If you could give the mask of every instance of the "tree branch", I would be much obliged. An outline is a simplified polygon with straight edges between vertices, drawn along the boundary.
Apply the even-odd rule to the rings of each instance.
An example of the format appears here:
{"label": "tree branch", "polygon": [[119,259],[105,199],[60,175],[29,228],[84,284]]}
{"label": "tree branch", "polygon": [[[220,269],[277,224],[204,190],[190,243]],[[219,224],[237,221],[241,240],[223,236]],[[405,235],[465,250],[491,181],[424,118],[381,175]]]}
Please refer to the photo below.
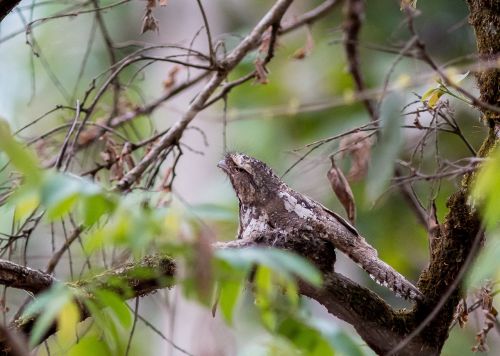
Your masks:
{"label": "tree branch", "polygon": [[[355,326],[361,337],[371,344],[381,343],[380,335],[396,334],[391,328],[395,321],[402,320],[400,315],[374,293],[332,270],[335,259],[334,246],[329,242],[321,239],[309,240],[297,238],[279,241],[263,240],[258,241],[240,240],[214,244],[216,248],[243,248],[257,245],[271,246],[295,252],[310,260],[323,272],[325,283],[322,289],[318,289],[304,283],[300,283],[300,293],[316,300],[325,306],[330,313]],[[95,288],[111,289],[125,299],[129,299],[149,294],[156,290],[172,286],[175,282],[176,265],[174,260],[168,256],[156,255],[150,255],[135,263],[129,263],[89,279],[69,284],[74,287],[91,290]],[[33,283],[42,287],[38,288],[37,292],[48,289],[55,280],[49,275],[42,272],[38,272]],[[14,325],[25,334],[29,335],[34,323],[34,319],[18,320]],[[22,266],[8,263],[15,266],[16,276],[20,277],[33,270]],[[141,271],[148,271],[147,277],[137,278]],[[11,285],[11,287],[26,289],[25,284]],[[88,317],[89,313],[82,308],[82,318]],[[54,328],[49,331],[46,337],[55,332]],[[394,343],[402,339],[394,337]],[[121,283],[117,284],[118,279]]]}
{"label": "tree branch", "polygon": [[189,106],[186,112],[151,149],[134,168],[127,173],[117,184],[116,189],[122,191],[126,190],[139,179],[144,172],[160,155],[162,151],[174,144],[177,143],[186,127],[204,107],[206,102],[224,80],[232,69],[254,48],[260,43],[261,37],[268,27],[281,21],[281,19],[293,0],[278,0],[273,7],[269,10],[255,27],[225,59],[218,64],[219,69],[213,76]]}
{"label": "tree branch", "polygon": [[0,284],[13,288],[22,289],[35,294],[47,289],[55,282],[55,278],[50,275],[43,272],[19,265],[10,261],[0,260]]}

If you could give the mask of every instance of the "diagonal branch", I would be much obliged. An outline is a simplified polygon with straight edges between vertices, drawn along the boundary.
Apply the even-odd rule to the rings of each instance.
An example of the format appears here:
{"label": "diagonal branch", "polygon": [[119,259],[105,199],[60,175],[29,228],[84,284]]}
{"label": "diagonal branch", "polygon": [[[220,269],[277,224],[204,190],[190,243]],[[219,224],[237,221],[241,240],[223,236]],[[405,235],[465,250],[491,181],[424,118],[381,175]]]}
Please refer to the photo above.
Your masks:
{"label": "diagonal branch", "polygon": [[32,269],[28,267],[22,266],[12,262],[4,260],[0,260],[0,285],[4,285],[13,288],[22,289],[35,294],[47,289],[55,282],[55,278],[50,275],[40,271]]}
{"label": "diagonal branch", "polygon": [[[394,343],[401,340],[391,328],[395,321],[402,319],[392,308],[373,292],[353,282],[346,277],[332,271],[334,248],[329,242],[319,239],[312,241],[306,241],[298,238],[285,241],[262,241],[259,245],[269,245],[273,243],[275,247],[292,251],[300,254],[312,261],[324,272],[325,283],[322,289],[318,289],[304,283],[300,283],[300,292],[324,305],[330,313],[355,326],[361,337],[367,341],[370,345],[380,339],[380,335],[394,334]],[[172,258],[162,255],[150,255],[137,262],[127,264],[89,279],[71,283],[72,286],[84,289],[102,288],[111,289],[125,299],[129,299],[149,294],[159,289],[170,287],[175,283],[176,264]],[[34,271],[38,273],[31,279],[32,283],[40,287],[30,289],[39,292],[49,288],[56,279],[42,272]],[[226,243],[217,243],[216,248],[243,248],[258,245],[255,241],[236,240]],[[28,336],[34,324],[34,319],[28,320],[18,320],[14,325]],[[12,263],[8,264],[14,266],[12,276],[22,279],[23,275],[30,274],[34,270]],[[151,272],[146,277],[138,279],[139,272],[146,269]],[[15,288],[26,289],[26,283],[9,285]],[[82,309],[82,318],[88,317],[89,313]],[[45,337],[55,332],[55,327]],[[115,287],[122,284],[123,288]],[[372,317],[378,315],[377,319]],[[118,279],[121,283],[117,284]]]}
{"label": "diagonal branch", "polygon": [[204,107],[206,102],[219,86],[224,81],[231,70],[235,68],[246,55],[260,43],[260,40],[265,31],[272,25],[280,22],[285,12],[291,4],[293,0],[278,0],[273,7],[269,10],[255,27],[225,59],[218,64],[219,69],[212,77],[189,106],[185,114],[168,130],[134,168],[127,173],[117,184],[116,189],[122,191],[126,190],[138,180],[144,172],[160,155],[165,149],[177,143],[181,137],[183,132],[188,125]]}

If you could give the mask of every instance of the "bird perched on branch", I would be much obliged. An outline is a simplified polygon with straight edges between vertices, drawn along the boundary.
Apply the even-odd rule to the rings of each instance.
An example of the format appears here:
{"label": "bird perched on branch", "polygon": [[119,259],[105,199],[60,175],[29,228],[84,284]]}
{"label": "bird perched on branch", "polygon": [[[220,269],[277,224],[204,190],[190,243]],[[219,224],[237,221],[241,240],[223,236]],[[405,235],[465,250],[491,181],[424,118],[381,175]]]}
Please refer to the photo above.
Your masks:
{"label": "bird perched on branch", "polygon": [[[320,204],[288,187],[266,164],[256,159],[240,153],[229,153],[218,165],[228,176],[239,200],[239,227],[238,238],[251,240],[256,242],[270,236],[281,239],[313,239],[318,238],[330,241],[335,247],[347,255],[370,275],[378,283],[392,290],[398,295],[408,299],[418,300],[422,298],[421,292],[403,276],[377,257],[377,252],[358,232],[354,227],[340,216]],[[336,256],[332,256],[333,262]]]}

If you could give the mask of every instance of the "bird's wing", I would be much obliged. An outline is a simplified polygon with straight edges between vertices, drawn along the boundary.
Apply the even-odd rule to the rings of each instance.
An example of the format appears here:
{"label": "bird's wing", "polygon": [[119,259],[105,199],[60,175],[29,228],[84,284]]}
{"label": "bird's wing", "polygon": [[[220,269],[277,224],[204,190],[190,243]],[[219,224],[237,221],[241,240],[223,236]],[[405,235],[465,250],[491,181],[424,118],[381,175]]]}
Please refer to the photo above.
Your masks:
{"label": "bird's wing", "polygon": [[324,206],[320,204],[319,204],[324,211],[335,218],[337,220],[343,225],[351,232],[355,235],[359,237],[359,233],[353,225],[338,214],[329,209]]}

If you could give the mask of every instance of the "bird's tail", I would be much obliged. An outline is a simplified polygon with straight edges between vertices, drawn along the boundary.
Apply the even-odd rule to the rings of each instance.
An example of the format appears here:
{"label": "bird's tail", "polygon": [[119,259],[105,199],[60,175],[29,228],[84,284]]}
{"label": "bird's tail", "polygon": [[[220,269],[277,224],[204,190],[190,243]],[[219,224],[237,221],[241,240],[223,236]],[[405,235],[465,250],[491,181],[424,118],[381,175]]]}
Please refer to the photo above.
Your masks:
{"label": "bird's tail", "polygon": [[362,240],[361,246],[358,245],[354,251],[349,251],[349,257],[368,273],[375,282],[390,289],[398,295],[406,299],[417,300],[422,300],[424,295],[409,281],[392,267],[379,258],[378,258],[376,250],[371,246],[360,236]]}

